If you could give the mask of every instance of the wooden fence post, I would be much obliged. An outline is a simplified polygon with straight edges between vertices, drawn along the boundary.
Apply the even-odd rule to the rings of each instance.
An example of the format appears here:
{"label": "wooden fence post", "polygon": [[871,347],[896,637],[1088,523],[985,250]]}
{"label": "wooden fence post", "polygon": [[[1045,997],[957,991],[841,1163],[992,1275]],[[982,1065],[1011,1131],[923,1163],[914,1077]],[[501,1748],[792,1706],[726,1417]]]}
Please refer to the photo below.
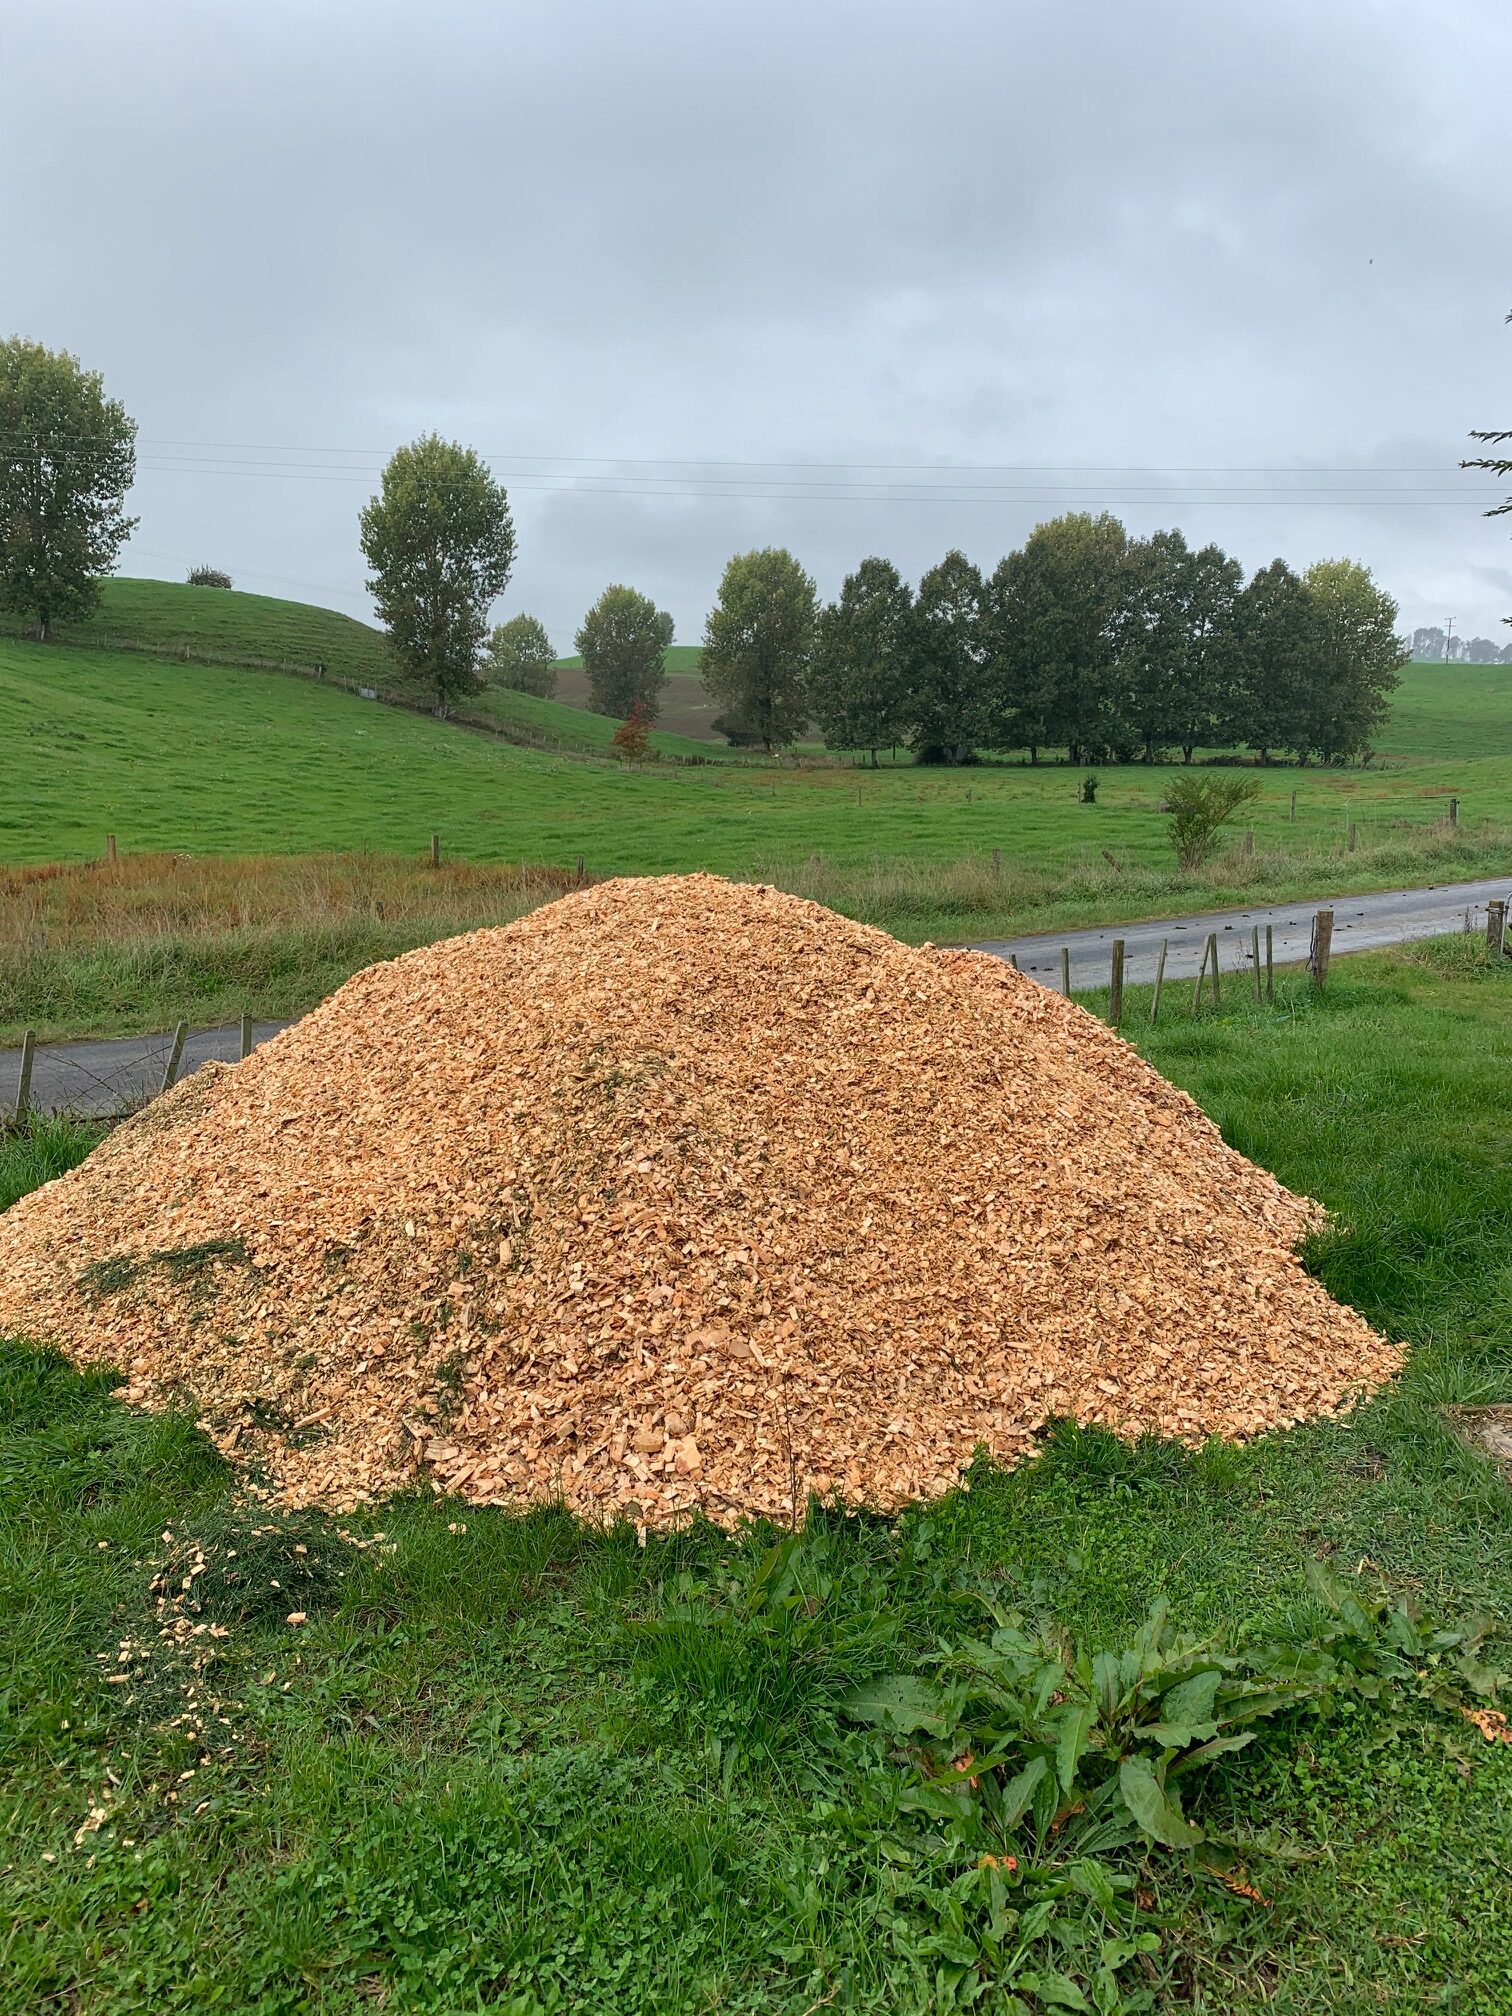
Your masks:
{"label": "wooden fence post", "polygon": [[107,833],[107,861],[114,866],[117,860],[117,845],[115,833]]}
{"label": "wooden fence post", "polygon": [[1504,954],[1507,904],[1505,899],[1493,899],[1488,903],[1487,940],[1488,950],[1494,958],[1500,958]]}
{"label": "wooden fence post", "polygon": [[1266,927],[1265,945],[1266,949],[1266,1001],[1274,1001],[1273,927],[1269,922]]}
{"label": "wooden fence post", "polygon": [[1260,962],[1259,939],[1259,928],[1256,924],[1252,929],[1251,947],[1255,997],[1257,1002],[1263,999]]}
{"label": "wooden fence post", "polygon": [[1334,915],[1332,908],[1322,908],[1315,914],[1308,968],[1313,985],[1320,990],[1325,985],[1328,971]]}
{"label": "wooden fence post", "polygon": [[252,1048],[252,1024],[250,1016],[243,1014],[240,1019],[240,1057],[243,1061],[250,1055]]}
{"label": "wooden fence post", "polygon": [[1245,831],[1242,852],[1244,858],[1249,859],[1253,858],[1254,852],[1254,828],[1250,828]]}
{"label": "wooden fence post", "polygon": [[1110,985],[1110,1022],[1115,1029],[1119,1027],[1122,1018],[1125,953],[1125,941],[1121,937],[1112,942]]}
{"label": "wooden fence post", "polygon": [[1295,823],[1296,815],[1297,792],[1294,788],[1291,793],[1290,802],[1290,820]]}
{"label": "wooden fence post", "polygon": [[1010,952],[1008,956],[1008,962],[1012,970],[1016,973],[1020,971],[1019,963],[1015,953]]}
{"label": "wooden fence post", "polygon": [[441,846],[439,833],[432,833],[430,840],[430,863],[433,868],[439,867],[441,858]]}
{"label": "wooden fence post", "polygon": [[1459,814],[1460,802],[1457,796],[1452,796],[1449,801],[1448,816],[1448,822],[1451,829],[1457,829],[1459,822]]}
{"label": "wooden fence post", "polygon": [[[583,854],[579,853],[576,859],[576,880],[577,886],[581,887],[585,885],[585,867]],[[818,857],[813,857],[812,865],[817,865]]]}
{"label": "wooden fence post", "polygon": [[161,1088],[161,1092],[166,1093],[172,1086],[177,1078],[188,1030],[188,1023],[182,1020],[177,1023],[168,1060],[164,1072]]}
{"label": "wooden fence post", "polygon": [[24,1032],[17,1091],[15,1102],[15,1121],[19,1125],[24,1121],[30,1105],[30,1090],[35,1049],[35,1032],[29,1029]]}
{"label": "wooden fence post", "polygon": [[1199,970],[1194,987],[1192,1009],[1194,1016],[1200,1009],[1204,979],[1206,974],[1210,948],[1212,944],[1212,938],[1204,943]]}
{"label": "wooden fence post", "polygon": [[1071,992],[1070,971],[1070,956],[1069,947],[1063,946],[1061,953],[1062,990],[1064,996],[1069,999]]}
{"label": "wooden fence post", "polygon": [[1357,831],[1354,819],[1350,817],[1347,824],[1346,847],[1349,852],[1356,851],[1357,837]]}
{"label": "wooden fence post", "polygon": [[1219,959],[1219,941],[1216,932],[1209,935],[1209,945],[1211,956],[1213,998],[1214,1006],[1221,1006],[1220,970]]}
{"label": "wooden fence post", "polygon": [[1158,1018],[1168,947],[1168,940],[1163,938],[1158,956],[1150,1019],[1153,1024]]}
{"label": "wooden fence post", "polygon": [[996,846],[992,851],[992,873],[994,877],[999,876],[1001,872],[1000,851]]}

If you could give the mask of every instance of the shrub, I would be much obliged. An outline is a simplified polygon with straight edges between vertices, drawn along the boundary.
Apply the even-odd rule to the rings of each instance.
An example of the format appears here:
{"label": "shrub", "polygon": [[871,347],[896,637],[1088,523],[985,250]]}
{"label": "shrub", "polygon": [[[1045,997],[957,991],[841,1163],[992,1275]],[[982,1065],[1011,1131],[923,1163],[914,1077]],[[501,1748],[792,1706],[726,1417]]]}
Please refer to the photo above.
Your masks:
{"label": "shrub", "polygon": [[649,741],[651,718],[643,702],[637,699],[628,716],[619,726],[611,739],[612,745],[628,762],[644,761],[652,752]]}
{"label": "shrub", "polygon": [[1095,804],[1100,778],[1096,772],[1088,772],[1082,779],[1079,789],[1079,800],[1085,804]]}
{"label": "shrub", "polygon": [[1239,808],[1259,795],[1259,783],[1254,779],[1230,774],[1208,778],[1182,776],[1168,789],[1165,804],[1171,818],[1170,837],[1182,870],[1199,868],[1207,860],[1219,829]]}
{"label": "shrub", "polygon": [[189,585],[231,590],[234,584],[232,578],[227,572],[209,565],[199,565],[192,568],[187,575],[187,581]]}

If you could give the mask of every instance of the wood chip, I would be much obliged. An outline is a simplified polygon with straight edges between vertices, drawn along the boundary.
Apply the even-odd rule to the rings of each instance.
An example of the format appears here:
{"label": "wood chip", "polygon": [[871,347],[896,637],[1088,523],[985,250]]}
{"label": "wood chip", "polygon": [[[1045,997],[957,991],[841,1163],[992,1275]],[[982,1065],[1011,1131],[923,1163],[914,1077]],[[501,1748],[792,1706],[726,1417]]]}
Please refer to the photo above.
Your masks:
{"label": "wood chip", "polygon": [[269,1476],[284,1502],[348,1508],[413,1485],[417,1473],[471,1501],[519,1506],[558,1498],[591,1519],[790,1518],[813,1489],[887,1511],[950,1488],[982,1447],[1003,1464],[1025,1457],[1050,1416],[1199,1441],[1248,1436],[1346,1406],[1396,1372],[1403,1354],[1305,1275],[1293,1251],[1321,1214],[1224,1144],[1198,1107],[1077,1006],[982,954],[906,948],[877,932],[775,891],[699,876],[613,882],[357,974],[319,1009],[235,1067],[207,1066],[111,1135],[85,1163],[0,1216],[0,1331],[54,1340],[78,1362],[118,1364],[132,1403],[163,1407],[188,1393],[231,1458]]}

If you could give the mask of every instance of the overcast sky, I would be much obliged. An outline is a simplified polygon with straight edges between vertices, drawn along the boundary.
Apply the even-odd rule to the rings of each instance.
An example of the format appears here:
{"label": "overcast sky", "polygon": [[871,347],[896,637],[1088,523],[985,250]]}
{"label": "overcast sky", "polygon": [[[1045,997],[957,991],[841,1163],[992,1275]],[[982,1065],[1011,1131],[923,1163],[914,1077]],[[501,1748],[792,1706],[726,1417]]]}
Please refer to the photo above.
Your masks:
{"label": "overcast sky", "polygon": [[863,554],[886,553],[913,578],[955,544],[987,568],[1057,508],[1107,506],[1138,532],[1173,523],[1256,564],[1346,554],[1365,560],[1400,601],[1404,627],[1443,620],[1500,639],[1512,604],[1512,525],[1478,516],[1485,482],[1457,471],[1470,427],[1512,423],[1512,214],[1504,137],[1512,7],[1486,0],[770,0],[759,8],[702,0],[136,0],[8,0],[0,76],[0,258],[8,329],[80,353],[139,422],[138,530],[122,570],[177,578],[198,559],[229,568],[240,586],[368,613],[356,517],[392,447],[433,427],[491,455],[512,497],[520,554],[500,615],[532,610],[565,649],[586,605],[614,579],[644,588],[695,642],[727,556],[754,545],[789,545],[829,594]]}

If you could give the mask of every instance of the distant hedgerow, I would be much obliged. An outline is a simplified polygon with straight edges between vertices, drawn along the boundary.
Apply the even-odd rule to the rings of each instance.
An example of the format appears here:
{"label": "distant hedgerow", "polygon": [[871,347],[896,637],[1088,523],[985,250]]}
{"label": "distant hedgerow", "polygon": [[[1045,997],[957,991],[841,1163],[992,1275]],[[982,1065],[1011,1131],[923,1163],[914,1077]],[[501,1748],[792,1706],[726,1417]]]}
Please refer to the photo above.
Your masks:
{"label": "distant hedgerow", "polygon": [[234,584],[231,576],[223,570],[207,565],[199,565],[192,568],[187,575],[187,584],[228,590],[232,590]]}

